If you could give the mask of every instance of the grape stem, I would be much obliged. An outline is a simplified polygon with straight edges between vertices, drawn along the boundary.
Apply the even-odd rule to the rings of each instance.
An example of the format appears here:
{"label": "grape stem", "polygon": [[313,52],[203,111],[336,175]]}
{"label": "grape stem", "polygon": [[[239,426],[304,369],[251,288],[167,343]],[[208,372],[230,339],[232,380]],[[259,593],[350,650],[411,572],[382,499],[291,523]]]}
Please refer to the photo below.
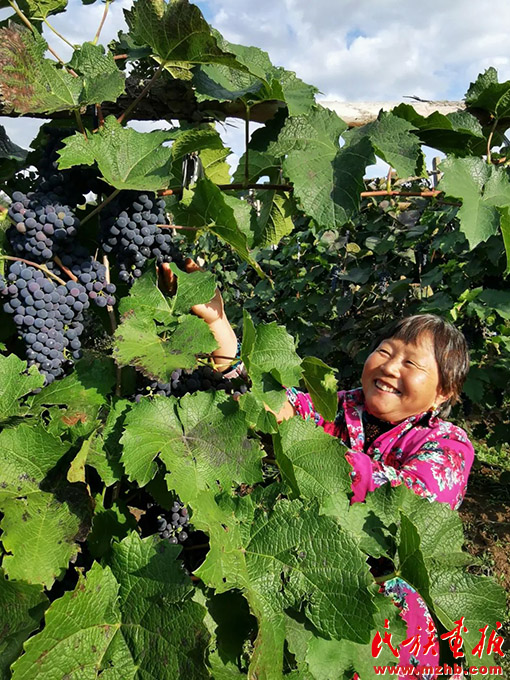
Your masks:
{"label": "grape stem", "polygon": [[61,34],[48,22],[47,18],[44,18],[43,21],[53,33],[74,50],[75,49],[75,45],[74,45]]}
{"label": "grape stem", "polygon": [[34,267],[44,272],[48,276],[56,280],[60,284],[65,286],[65,282],[61,278],[54,274],[46,268],[46,266],[21,258],[15,257],[14,256],[0,255],[0,260],[19,261]]}
{"label": "grape stem", "polygon": [[379,584],[382,584],[389,580],[394,578],[398,576],[398,572],[395,571],[390,574],[382,575],[383,576],[374,577],[374,581]]}
{"label": "grape stem", "polygon": [[488,137],[487,146],[487,164],[491,164],[492,162],[492,157],[491,153],[492,141],[497,125],[498,121],[498,118],[495,118],[491,129]]}
{"label": "grape stem", "polygon": [[77,282],[78,278],[64,265],[59,257],[55,255],[53,259],[53,260],[67,275],[72,281]]}
{"label": "grape stem", "polygon": [[145,96],[148,92],[154,83],[159,77],[162,73],[167,62],[162,62],[159,67],[154,74],[147,84],[143,89],[141,93],[117,119],[118,122],[121,123],[125,121],[132,112],[133,110],[138,104]]}
{"label": "grape stem", "polygon": [[85,224],[88,221],[99,212],[119,194],[121,190],[116,188],[106,199],[99,204],[81,221],[81,225]]}
{"label": "grape stem", "polygon": [[110,4],[110,0],[106,0],[105,5],[105,7],[101,21],[95,36],[92,42],[92,44],[96,45],[98,41],[100,35],[108,14]]}

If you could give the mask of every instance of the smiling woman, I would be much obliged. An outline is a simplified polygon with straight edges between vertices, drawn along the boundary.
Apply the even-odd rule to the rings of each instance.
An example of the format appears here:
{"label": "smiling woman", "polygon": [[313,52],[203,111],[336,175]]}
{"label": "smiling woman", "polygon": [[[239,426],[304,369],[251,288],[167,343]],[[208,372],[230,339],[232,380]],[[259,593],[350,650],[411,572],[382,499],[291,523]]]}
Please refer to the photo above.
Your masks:
{"label": "smiling woman", "polygon": [[[433,501],[444,502],[456,510],[462,502],[474,456],[473,448],[464,430],[438,417],[448,413],[451,404],[457,401],[469,368],[469,355],[464,337],[454,326],[437,316],[425,313],[396,321],[377,341],[363,368],[361,388],[338,392],[338,409],[334,422],[327,422],[316,410],[309,395],[293,388],[287,389],[287,401],[276,416],[279,421],[298,415],[305,419],[311,419],[329,434],[341,439],[348,447],[346,458],[351,466],[352,503],[364,502],[368,493],[388,483],[392,486],[405,485],[418,495]],[[400,577],[384,575],[393,570],[391,566],[374,563],[370,565],[381,586],[381,592],[390,597],[399,608],[407,630],[407,640],[419,640],[418,652],[403,645],[400,651],[400,663],[435,667],[438,651],[437,642],[431,646],[430,641],[436,634],[435,624],[422,597],[415,589]],[[193,311],[208,323],[219,345],[217,352],[220,356],[234,358],[235,336],[225,315],[221,297],[218,292],[210,303],[193,307]],[[436,676],[433,672],[422,676],[429,679]]]}

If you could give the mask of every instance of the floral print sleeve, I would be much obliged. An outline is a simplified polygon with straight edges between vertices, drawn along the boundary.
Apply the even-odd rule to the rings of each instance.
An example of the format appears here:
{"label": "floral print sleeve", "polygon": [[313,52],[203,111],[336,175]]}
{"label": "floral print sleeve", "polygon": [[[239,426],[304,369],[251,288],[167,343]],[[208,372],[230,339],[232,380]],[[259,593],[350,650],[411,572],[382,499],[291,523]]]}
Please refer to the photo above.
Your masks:
{"label": "floral print sleeve", "polygon": [[[407,437],[408,447],[397,446],[383,456],[376,447],[371,455],[356,451],[349,451],[347,458],[353,468],[353,480],[354,502],[365,497],[366,493],[388,482],[393,486],[405,484],[418,495],[425,497],[429,500],[447,503],[454,509],[458,508],[463,500],[474,455],[473,447],[461,429],[453,427],[449,433],[441,433],[430,429],[420,428],[411,436]],[[419,437],[424,441],[418,442]]]}

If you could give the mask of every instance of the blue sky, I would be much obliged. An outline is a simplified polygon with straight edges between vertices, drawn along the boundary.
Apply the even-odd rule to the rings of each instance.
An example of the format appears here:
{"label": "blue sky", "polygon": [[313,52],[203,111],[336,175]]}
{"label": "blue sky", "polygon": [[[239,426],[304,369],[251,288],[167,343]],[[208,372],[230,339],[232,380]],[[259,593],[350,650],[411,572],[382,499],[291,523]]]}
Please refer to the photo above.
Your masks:
{"label": "blue sky", "polygon": [[[231,41],[260,47],[268,51],[273,63],[295,71],[300,78],[319,87],[324,100],[365,101],[400,101],[405,95],[415,95],[427,99],[460,99],[473,79],[491,64],[499,70],[500,80],[510,79],[510,49],[507,30],[510,25],[510,3],[506,0],[450,0],[446,3],[417,3],[410,0],[296,0],[199,0],[197,4],[209,22]],[[103,4],[99,2],[85,6],[78,0],[70,0],[67,13],[50,18],[51,22],[72,42],[81,42],[94,36],[103,11]],[[37,128],[36,121],[14,121],[0,118],[16,144],[27,147]],[[131,0],[114,0],[102,36],[102,43],[111,40],[123,26],[123,8],[131,6]],[[70,49],[46,29],[45,36],[64,59],[69,57]],[[229,129],[228,142],[238,154],[242,132]],[[0,14],[2,19],[9,11],[3,10]]]}

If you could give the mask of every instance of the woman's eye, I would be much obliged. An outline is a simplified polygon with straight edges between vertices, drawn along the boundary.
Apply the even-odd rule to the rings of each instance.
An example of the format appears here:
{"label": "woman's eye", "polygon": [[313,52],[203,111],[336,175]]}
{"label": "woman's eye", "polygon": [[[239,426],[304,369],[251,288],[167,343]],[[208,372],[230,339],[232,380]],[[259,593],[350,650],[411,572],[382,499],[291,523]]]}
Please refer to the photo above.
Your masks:
{"label": "woman's eye", "polygon": [[389,357],[389,351],[383,348],[379,348],[378,351],[380,353],[384,355],[388,355]]}

